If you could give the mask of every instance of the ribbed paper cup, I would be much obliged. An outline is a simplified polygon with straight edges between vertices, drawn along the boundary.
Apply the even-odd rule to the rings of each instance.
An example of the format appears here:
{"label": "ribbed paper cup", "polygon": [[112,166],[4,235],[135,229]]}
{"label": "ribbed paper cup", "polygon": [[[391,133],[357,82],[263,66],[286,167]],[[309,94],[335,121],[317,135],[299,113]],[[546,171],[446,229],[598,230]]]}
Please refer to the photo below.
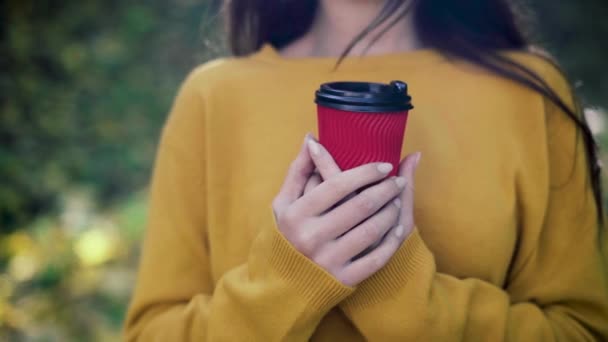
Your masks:
{"label": "ribbed paper cup", "polygon": [[323,84],[316,93],[319,141],[330,153],[343,171],[368,163],[377,162],[388,162],[393,164],[393,169],[388,176],[396,175],[398,171],[402,148],[409,111],[413,108],[410,97],[407,92],[407,85],[400,81],[394,81],[389,84],[360,82],[337,82]]}

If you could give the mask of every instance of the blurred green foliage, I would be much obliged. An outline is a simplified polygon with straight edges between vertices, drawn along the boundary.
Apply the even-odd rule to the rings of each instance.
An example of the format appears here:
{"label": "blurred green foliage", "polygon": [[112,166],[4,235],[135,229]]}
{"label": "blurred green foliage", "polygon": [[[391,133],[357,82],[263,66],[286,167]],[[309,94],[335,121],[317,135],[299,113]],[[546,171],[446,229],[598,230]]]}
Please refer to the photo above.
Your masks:
{"label": "blurred green foliage", "polygon": [[62,341],[117,340],[134,279],[139,244],[145,217],[145,191],[161,126],[179,84],[190,69],[224,51],[216,36],[218,32],[217,4],[193,0],[165,1],[54,1],[8,0],[0,4],[0,341]]}
{"label": "blurred green foliage", "polygon": [[[0,341],[115,341],[119,339],[120,329],[134,280],[140,241],[146,215],[146,188],[161,126],[180,82],[193,66],[225,52],[218,30],[217,0],[155,0],[57,1],[7,0],[0,4]],[[586,0],[559,2],[544,0],[528,0],[536,9],[542,24],[538,36],[580,86],[579,90],[588,103],[608,108],[608,53],[608,3],[604,0]],[[608,147],[608,135],[603,135],[600,140]]]}
{"label": "blurred green foliage", "polygon": [[160,127],[175,92],[176,86],[192,67],[216,54],[220,47],[207,44],[202,39],[212,39],[216,24],[208,1],[184,0],[174,1],[47,1],[14,0],[3,2],[0,54],[0,145],[0,180],[0,228],[5,232],[22,226],[38,213],[57,209],[57,195],[72,184],[89,184],[103,204],[146,185]]}
{"label": "blurred green foliage", "polygon": [[557,2],[545,0],[527,0],[532,6],[536,15],[537,31],[534,35],[540,40],[544,47],[550,50],[557,58],[577,87],[579,93],[588,105],[601,106],[608,109],[608,68],[605,64],[608,60],[608,0],[574,0]]}
{"label": "blurred green foliage", "polygon": [[121,326],[134,281],[141,234],[146,219],[145,192],[132,195],[129,199],[119,201],[108,210],[99,211],[90,195],[85,192],[75,192],[70,195],[61,216],[42,216],[30,224],[28,231],[16,231],[0,239],[0,257],[3,261],[3,272],[0,276],[0,341],[120,341]]}

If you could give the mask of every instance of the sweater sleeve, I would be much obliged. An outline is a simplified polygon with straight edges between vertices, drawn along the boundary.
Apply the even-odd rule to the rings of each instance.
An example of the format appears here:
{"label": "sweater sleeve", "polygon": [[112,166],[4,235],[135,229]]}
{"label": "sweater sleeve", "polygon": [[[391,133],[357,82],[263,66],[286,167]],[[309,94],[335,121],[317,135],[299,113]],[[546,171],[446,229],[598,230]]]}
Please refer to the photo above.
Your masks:
{"label": "sweater sleeve", "polygon": [[[260,227],[259,234],[253,242],[248,259],[243,263],[223,274],[217,282],[212,281],[208,242],[206,238],[207,220],[205,134],[204,104],[200,89],[202,71],[194,71],[181,87],[163,131],[152,178],[148,221],[136,286],[125,324],[125,339],[131,341],[304,341],[309,339],[323,316],[353,291],[344,286],[328,273],[301,254],[281,235],[276,226]],[[268,210],[273,211],[269,203]]]}
{"label": "sweater sleeve", "polygon": [[[605,235],[598,226],[597,211],[591,189],[585,152],[581,135],[571,120],[553,104],[545,100],[545,114],[541,123],[544,127],[534,130],[534,143],[542,146],[532,159],[522,160],[528,180],[520,182],[522,198],[519,229],[522,235],[507,281],[501,287],[476,278],[459,278],[437,271],[433,255],[416,229],[385,268],[363,283],[356,292],[340,305],[344,312],[365,337],[372,341],[608,341],[608,297]],[[567,101],[571,96],[567,83],[554,70],[548,81]]]}

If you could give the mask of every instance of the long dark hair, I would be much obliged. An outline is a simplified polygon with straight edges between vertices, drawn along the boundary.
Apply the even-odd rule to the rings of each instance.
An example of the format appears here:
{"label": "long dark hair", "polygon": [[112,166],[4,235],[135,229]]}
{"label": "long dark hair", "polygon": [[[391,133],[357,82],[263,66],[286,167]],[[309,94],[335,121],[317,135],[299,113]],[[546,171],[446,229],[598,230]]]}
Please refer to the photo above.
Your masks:
{"label": "long dark hair", "polygon": [[[432,47],[448,57],[467,60],[505,78],[512,80],[541,94],[564,112],[578,127],[578,134],[582,134],[593,194],[597,206],[599,223],[603,223],[603,212],[600,170],[597,154],[597,145],[576,98],[577,108],[571,108],[547,83],[543,78],[529,68],[499,53],[502,50],[518,50],[537,54],[552,64],[558,70],[563,73],[559,67],[547,54],[530,51],[531,44],[518,26],[516,14],[509,0],[386,0],[385,5],[377,16],[346,48],[339,61],[349,54],[353,48],[361,39],[380,27],[384,28],[372,39],[372,43],[412,9],[418,36],[424,46]],[[312,24],[318,5],[318,0],[228,0],[226,11],[230,46],[234,55],[241,56],[254,52],[265,43],[269,43],[278,48],[283,47],[306,33]]]}

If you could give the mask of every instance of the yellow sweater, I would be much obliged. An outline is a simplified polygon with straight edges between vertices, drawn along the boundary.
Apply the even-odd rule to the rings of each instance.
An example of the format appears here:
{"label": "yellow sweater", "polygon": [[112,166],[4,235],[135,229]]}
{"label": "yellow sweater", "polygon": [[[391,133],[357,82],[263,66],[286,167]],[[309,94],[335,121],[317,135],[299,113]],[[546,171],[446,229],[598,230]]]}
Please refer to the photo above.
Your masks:
{"label": "yellow sweater", "polygon": [[[607,269],[600,250],[601,240],[580,137],[570,119],[538,94],[467,63],[449,61],[433,50],[349,58],[334,72],[334,58],[285,59],[268,45],[250,57],[218,59],[193,70],[181,87],[163,131],[151,187],[150,212],[137,284],[126,322],[125,335],[128,341],[447,341],[587,341],[608,339],[608,302]],[[419,150],[423,154],[416,176],[415,212],[416,228],[385,268],[355,288],[346,287],[292,247],[276,228],[271,205],[307,131],[317,134],[314,92],[320,83],[337,80],[390,81],[396,79],[408,82],[415,107],[408,123],[402,156]],[[550,64],[534,56],[514,52],[513,56],[538,72],[567,102],[572,100],[566,82]]]}

